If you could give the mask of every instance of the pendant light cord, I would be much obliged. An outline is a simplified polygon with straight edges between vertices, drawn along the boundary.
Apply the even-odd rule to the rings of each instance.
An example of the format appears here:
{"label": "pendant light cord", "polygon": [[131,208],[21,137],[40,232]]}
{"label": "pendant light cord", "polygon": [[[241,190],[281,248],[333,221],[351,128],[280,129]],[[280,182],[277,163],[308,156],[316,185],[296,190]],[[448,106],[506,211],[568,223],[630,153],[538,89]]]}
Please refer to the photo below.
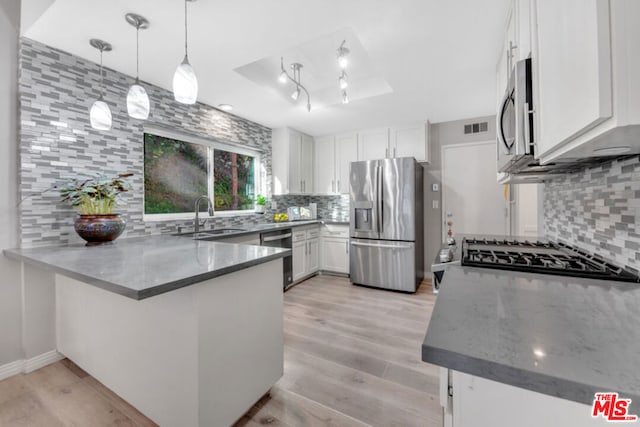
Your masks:
{"label": "pendant light cord", "polygon": [[104,95],[103,75],[103,49],[100,49],[100,99],[102,99]]}
{"label": "pendant light cord", "polygon": [[184,4],[185,14],[185,57],[188,57],[188,44],[187,39],[188,35],[187,28],[187,0],[185,0]]}
{"label": "pendant light cord", "polygon": [[139,30],[140,26],[136,26],[136,84],[140,83],[139,82]]}

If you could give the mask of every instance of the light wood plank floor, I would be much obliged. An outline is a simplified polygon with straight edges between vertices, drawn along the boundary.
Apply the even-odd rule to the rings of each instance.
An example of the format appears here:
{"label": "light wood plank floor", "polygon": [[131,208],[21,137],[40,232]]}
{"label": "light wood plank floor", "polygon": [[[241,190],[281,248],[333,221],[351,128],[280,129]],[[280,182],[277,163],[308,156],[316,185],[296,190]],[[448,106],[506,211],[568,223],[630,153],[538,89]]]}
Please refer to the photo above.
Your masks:
{"label": "light wood plank floor", "polygon": [[[423,283],[418,293],[411,295],[353,286],[346,279],[327,276],[317,276],[285,292],[285,366],[283,378],[235,425],[252,427],[267,425],[288,427],[321,426],[428,426],[442,426],[442,415],[438,400],[438,368],[420,361],[420,348],[435,300],[429,283]],[[26,375],[18,375],[0,382],[0,426],[155,426],[153,422],[67,359]]]}
{"label": "light wood plank floor", "polygon": [[346,279],[329,276],[316,276],[285,292],[285,365],[283,378],[272,388],[271,393],[255,405],[236,426],[254,426],[266,425],[294,427],[303,426],[442,426],[442,410],[439,404],[439,372],[438,367],[421,362],[421,346],[435,301],[429,282],[423,283],[418,292],[412,295],[354,286]]}

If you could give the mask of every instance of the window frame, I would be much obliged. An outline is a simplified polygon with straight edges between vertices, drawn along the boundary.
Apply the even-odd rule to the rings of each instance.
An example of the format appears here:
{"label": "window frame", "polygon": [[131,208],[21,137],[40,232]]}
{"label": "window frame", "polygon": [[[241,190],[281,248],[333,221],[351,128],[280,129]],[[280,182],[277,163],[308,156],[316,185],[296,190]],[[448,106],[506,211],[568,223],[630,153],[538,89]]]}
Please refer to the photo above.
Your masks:
{"label": "window frame", "polygon": [[[143,139],[142,143],[143,159],[143,178],[145,169],[144,156],[144,135],[149,134],[208,147],[208,169],[207,173],[208,191],[207,195],[213,202],[214,198],[214,150],[218,149],[243,155],[254,157],[254,187],[256,195],[262,193],[261,188],[261,176],[260,172],[262,163],[262,151],[237,144],[210,139],[186,133],[177,132],[161,128],[144,126],[143,131]],[[144,178],[142,195],[143,199],[142,208],[143,222],[152,222],[176,220],[190,220],[194,219],[195,211],[191,212],[176,213],[148,214],[145,211],[145,195]],[[255,214],[255,210],[232,210],[216,211],[214,203],[214,216],[210,216],[207,212],[200,212],[199,216],[204,219],[207,218],[251,215]]]}

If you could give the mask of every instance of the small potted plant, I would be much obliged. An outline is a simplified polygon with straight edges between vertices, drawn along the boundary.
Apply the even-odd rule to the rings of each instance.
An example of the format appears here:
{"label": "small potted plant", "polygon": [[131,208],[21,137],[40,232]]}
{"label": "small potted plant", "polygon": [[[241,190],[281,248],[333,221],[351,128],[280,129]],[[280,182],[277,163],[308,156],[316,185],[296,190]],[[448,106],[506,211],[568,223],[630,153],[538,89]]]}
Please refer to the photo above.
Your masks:
{"label": "small potted plant", "polygon": [[117,199],[120,194],[129,191],[130,185],[124,180],[134,174],[128,173],[121,173],[114,177],[101,176],[82,180],[74,179],[58,187],[63,202],[68,202],[80,212],[74,223],[75,231],[90,245],[103,244],[114,240],[125,230],[126,222],[118,213],[113,213],[117,203]]}
{"label": "small potted plant", "polygon": [[267,199],[265,196],[258,194],[255,200],[255,212],[257,213],[264,214],[266,210],[266,207]]}

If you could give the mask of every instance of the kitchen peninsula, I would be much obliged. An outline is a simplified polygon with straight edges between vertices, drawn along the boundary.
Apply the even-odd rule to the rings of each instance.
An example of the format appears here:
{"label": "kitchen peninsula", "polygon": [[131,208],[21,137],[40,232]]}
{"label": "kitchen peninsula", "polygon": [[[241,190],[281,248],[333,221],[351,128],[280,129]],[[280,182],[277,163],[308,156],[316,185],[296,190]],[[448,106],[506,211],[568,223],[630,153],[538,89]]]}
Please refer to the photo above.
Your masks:
{"label": "kitchen peninsula", "polygon": [[240,417],[283,375],[283,320],[282,257],[291,254],[288,249],[222,243],[170,236],[150,236],[140,238],[122,239],[111,245],[88,247],[78,244],[63,246],[5,250],[6,257],[55,273],[56,299],[56,342],[58,352],[70,359],[160,425],[203,426],[229,426]]}

